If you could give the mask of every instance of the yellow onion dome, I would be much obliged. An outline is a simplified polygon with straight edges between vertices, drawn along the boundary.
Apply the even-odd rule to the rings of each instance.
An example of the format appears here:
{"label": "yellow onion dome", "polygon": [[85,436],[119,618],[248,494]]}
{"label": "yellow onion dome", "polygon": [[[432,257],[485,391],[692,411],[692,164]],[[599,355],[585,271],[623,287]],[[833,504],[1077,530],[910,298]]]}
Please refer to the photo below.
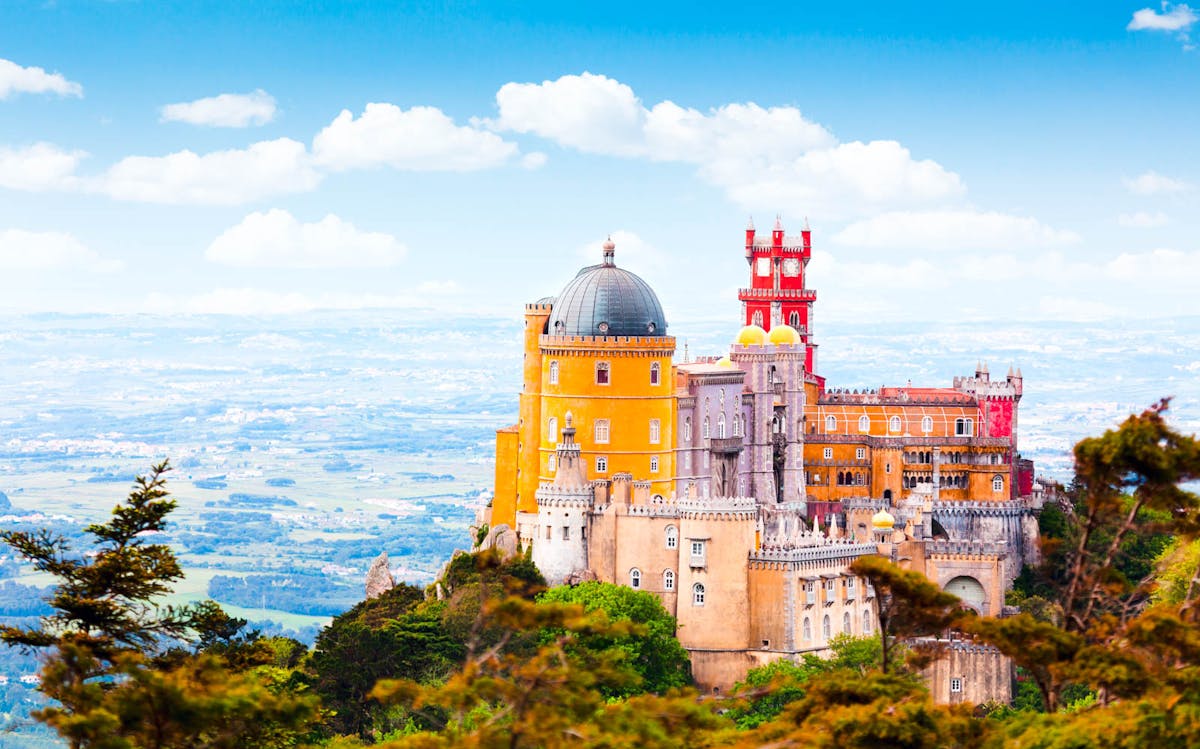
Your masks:
{"label": "yellow onion dome", "polygon": [[795,345],[801,343],[800,335],[796,329],[788,325],[781,325],[773,326],[769,333],[769,342],[774,345],[786,344],[789,345]]}
{"label": "yellow onion dome", "polygon": [[737,345],[748,346],[763,346],[767,341],[767,333],[762,327],[755,325],[747,325],[739,330],[735,342]]}
{"label": "yellow onion dome", "polygon": [[714,364],[718,367],[725,368],[732,368],[735,366],[729,356],[724,356],[717,360],[718,361]]}
{"label": "yellow onion dome", "polygon": [[885,509],[872,516],[872,526],[878,530],[889,530],[893,528],[895,523],[895,517]]}

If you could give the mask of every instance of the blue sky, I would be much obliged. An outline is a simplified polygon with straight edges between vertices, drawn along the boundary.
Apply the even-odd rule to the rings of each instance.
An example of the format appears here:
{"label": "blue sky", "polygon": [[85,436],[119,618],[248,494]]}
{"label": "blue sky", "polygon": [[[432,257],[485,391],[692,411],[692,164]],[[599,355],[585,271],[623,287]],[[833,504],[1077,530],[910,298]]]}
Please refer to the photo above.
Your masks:
{"label": "blue sky", "polygon": [[744,4],[734,11],[722,5],[627,3],[233,3],[8,1],[0,14],[0,312],[262,312],[382,306],[512,315],[522,302],[554,292],[614,234],[619,262],[651,280],[671,316],[736,316],[734,289],[747,275],[739,244],[748,215],[767,230],[778,212],[792,231],[809,218],[816,248],[809,281],[821,294],[817,319],[1166,317],[1200,313],[1195,297],[1200,268],[1200,62],[1198,12],[1183,4],[1110,3],[1076,4]]}

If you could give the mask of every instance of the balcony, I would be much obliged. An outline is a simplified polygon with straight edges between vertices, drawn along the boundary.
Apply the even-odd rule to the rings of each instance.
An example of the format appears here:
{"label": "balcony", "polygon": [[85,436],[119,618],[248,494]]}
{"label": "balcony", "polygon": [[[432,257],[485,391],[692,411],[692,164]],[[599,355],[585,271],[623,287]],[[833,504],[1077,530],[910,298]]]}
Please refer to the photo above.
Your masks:
{"label": "balcony", "polygon": [[742,437],[726,437],[724,438],[710,438],[709,443],[710,449],[713,453],[722,454],[739,454],[743,447]]}

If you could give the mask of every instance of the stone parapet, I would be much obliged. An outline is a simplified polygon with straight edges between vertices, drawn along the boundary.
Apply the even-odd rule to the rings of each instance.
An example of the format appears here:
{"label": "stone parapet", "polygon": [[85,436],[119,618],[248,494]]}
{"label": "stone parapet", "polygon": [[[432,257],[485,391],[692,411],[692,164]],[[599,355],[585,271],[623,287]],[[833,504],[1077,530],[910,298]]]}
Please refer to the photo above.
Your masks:
{"label": "stone parapet", "polygon": [[975,540],[960,540],[956,541],[929,541],[925,550],[928,556],[970,556],[974,557],[987,555],[994,556],[1003,556],[1007,554],[1008,548],[1006,543],[1000,542],[987,542]]}

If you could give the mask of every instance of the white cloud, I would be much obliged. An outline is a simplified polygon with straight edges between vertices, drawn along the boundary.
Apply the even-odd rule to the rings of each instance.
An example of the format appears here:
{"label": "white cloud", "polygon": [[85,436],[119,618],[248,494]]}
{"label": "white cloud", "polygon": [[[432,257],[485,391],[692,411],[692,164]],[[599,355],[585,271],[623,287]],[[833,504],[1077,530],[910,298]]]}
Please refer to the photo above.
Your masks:
{"label": "white cloud", "polygon": [[403,259],[406,249],[392,236],[385,233],[363,231],[331,213],[316,223],[301,223],[285,209],[250,213],[238,224],[225,231],[210,244],[205,253],[206,259],[221,264],[240,267],[303,268],[360,268],[393,266]]}
{"label": "white cloud", "polygon": [[59,73],[48,73],[40,67],[23,67],[9,60],[0,58],[0,101],[15,93],[53,93],[63,96],[83,97],[83,90],[80,84],[68,80]]}
{"label": "white cloud", "polygon": [[1123,314],[1124,310],[1104,302],[1093,299],[1081,299],[1067,296],[1047,295],[1039,299],[1036,308],[1040,317],[1047,319],[1081,322],[1089,322],[1107,319]]}
{"label": "white cloud", "polygon": [[256,315],[292,314],[324,309],[335,310],[351,310],[385,308],[418,308],[432,306],[432,300],[417,293],[390,295],[351,293],[329,293],[310,295],[297,292],[280,292],[256,288],[243,287],[239,288],[223,288],[187,297],[157,292],[148,295],[141,306],[141,311],[156,314],[211,314]]}
{"label": "white cloud", "polygon": [[1198,19],[1196,14],[1187,4],[1173,4],[1163,1],[1161,13],[1149,8],[1144,8],[1134,12],[1131,20],[1127,26],[1127,30],[1180,31],[1187,31]]}
{"label": "white cloud", "polygon": [[35,270],[111,272],[122,267],[119,262],[102,259],[98,254],[86,246],[71,234],[59,232],[33,232],[16,229],[0,230],[0,268],[6,271]]}
{"label": "white cloud", "polygon": [[965,191],[958,176],[932,161],[914,159],[908,149],[893,141],[839,143],[826,128],[810,120],[794,107],[762,107],[753,103],[731,103],[702,112],[666,100],[647,109],[629,86],[606,76],[585,73],[537,83],[507,83],[497,92],[498,118],[486,124],[496,129],[536,135],[582,152],[694,164],[703,178],[724,190],[732,200],[752,210],[794,208],[796,212],[855,214],[881,206],[916,205],[958,197]]}
{"label": "white cloud", "polygon": [[87,154],[81,151],[66,151],[52,144],[44,142],[21,148],[9,148],[0,146],[0,187],[30,191],[40,191],[73,187],[79,182],[73,175],[79,163]]}
{"label": "white cloud", "polygon": [[1194,290],[1196,278],[1200,278],[1200,251],[1188,252],[1165,248],[1139,253],[1124,253],[1109,261],[1102,268],[1104,275],[1113,280],[1131,284],[1144,283],[1149,285],[1148,291],[1156,288],[1161,290],[1177,287]]}
{"label": "white cloud", "polygon": [[1124,180],[1125,186],[1130,192],[1141,195],[1153,195],[1178,193],[1190,191],[1194,186],[1185,181],[1165,176],[1154,171],[1148,171],[1135,178]]}
{"label": "white cloud", "polygon": [[547,154],[540,152],[532,152],[522,156],[521,161],[521,166],[526,169],[533,170],[539,169],[547,163],[548,159]]}
{"label": "white cloud", "polygon": [[1123,213],[1118,216],[1118,224],[1123,227],[1132,228],[1153,228],[1167,225],[1170,221],[1168,216],[1162,212],[1153,212],[1139,211],[1131,214],[1127,214]]}
{"label": "white cloud", "polygon": [[249,94],[233,94],[225,93],[213,97],[203,98],[188,102],[169,104],[161,108],[161,120],[165,122],[174,121],[204,126],[242,128],[251,125],[263,125],[273,121],[277,112],[275,99],[264,90],[259,89]]}
{"label": "white cloud", "polygon": [[927,251],[994,251],[1067,245],[1078,242],[1080,237],[1074,232],[1050,228],[1035,219],[994,212],[983,212],[971,210],[889,212],[848,225],[830,239],[837,244],[869,248],[914,248]]}
{"label": "white cloud", "polygon": [[245,149],[217,151],[201,155],[185,150],[158,157],[133,156],[124,158],[109,169],[105,175],[94,182],[94,189],[121,200],[174,204],[201,204],[236,205],[283,193],[302,192],[314,189],[321,180],[321,175],[314,169],[304,144],[287,138],[255,143]]}
{"label": "white cloud", "polygon": [[333,170],[376,167],[385,165],[402,170],[427,171],[470,171],[494,167],[504,164],[518,153],[518,145],[506,141],[494,133],[474,127],[456,125],[453,120],[437,108],[420,106],[406,110],[389,103],[370,103],[356,120],[350,111],[344,110],[313,139],[313,154],[318,164]]}

